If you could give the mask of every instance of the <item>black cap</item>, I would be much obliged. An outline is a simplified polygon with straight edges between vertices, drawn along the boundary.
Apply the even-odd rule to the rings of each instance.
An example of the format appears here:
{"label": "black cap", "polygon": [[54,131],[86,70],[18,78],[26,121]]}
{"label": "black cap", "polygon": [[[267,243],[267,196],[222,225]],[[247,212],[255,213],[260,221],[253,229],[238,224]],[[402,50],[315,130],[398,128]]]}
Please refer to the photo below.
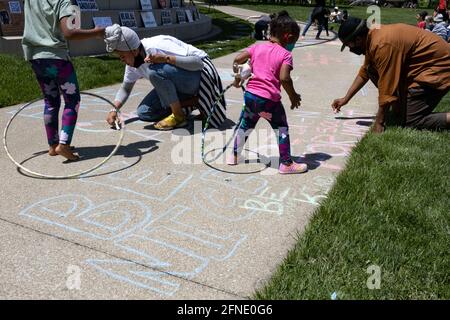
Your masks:
{"label": "black cap", "polygon": [[366,22],[365,21],[355,17],[348,17],[348,19],[341,24],[338,34],[339,39],[340,39],[343,44],[341,48],[341,51],[343,51],[348,42],[353,40],[358,34],[359,32],[363,27]]}

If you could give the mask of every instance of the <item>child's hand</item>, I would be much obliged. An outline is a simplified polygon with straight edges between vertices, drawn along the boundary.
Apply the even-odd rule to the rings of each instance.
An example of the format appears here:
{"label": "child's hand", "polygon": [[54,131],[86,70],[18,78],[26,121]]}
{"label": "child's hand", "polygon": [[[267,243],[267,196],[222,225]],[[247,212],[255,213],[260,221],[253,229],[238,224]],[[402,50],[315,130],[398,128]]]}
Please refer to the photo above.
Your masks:
{"label": "child's hand", "polygon": [[297,94],[296,92],[296,94],[291,97],[290,96],[291,106],[291,110],[292,110],[301,106],[301,98],[300,94]]}
{"label": "child's hand", "polygon": [[233,84],[234,87],[239,88],[241,86],[242,82],[242,80],[239,74],[236,74],[235,77]]}
{"label": "child's hand", "polygon": [[236,74],[240,73],[239,72],[239,64],[235,62],[233,65],[233,72]]}

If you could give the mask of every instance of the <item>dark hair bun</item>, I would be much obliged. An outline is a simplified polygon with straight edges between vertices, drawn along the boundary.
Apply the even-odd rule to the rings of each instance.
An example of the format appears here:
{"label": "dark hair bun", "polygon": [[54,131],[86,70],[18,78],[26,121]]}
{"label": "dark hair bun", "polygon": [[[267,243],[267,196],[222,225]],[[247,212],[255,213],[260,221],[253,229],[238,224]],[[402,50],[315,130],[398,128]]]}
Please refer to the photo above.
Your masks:
{"label": "dark hair bun", "polygon": [[290,33],[294,35],[299,35],[300,29],[297,23],[294,19],[290,17],[289,13],[285,10],[281,10],[283,11],[278,12],[277,16],[271,20],[270,25],[270,32],[271,36],[278,37],[276,38],[280,39],[286,34]]}
{"label": "dark hair bun", "polygon": [[283,11],[278,12],[277,17],[289,17],[289,13],[285,10],[281,10]]}

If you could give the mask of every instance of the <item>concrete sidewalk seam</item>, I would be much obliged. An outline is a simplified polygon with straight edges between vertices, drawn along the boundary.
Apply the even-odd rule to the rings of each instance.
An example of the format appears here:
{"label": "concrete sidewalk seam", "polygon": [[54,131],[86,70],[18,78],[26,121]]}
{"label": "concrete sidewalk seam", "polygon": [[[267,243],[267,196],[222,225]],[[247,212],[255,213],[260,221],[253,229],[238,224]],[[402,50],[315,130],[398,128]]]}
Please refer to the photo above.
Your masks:
{"label": "concrete sidewalk seam", "polygon": [[139,266],[155,271],[163,273],[169,276],[183,280],[191,283],[197,285],[230,295],[243,299],[249,299],[249,297],[244,297],[238,294],[224,290],[225,289],[218,288],[189,279],[174,275],[168,272],[154,268],[142,263],[140,263],[130,259],[121,257],[80,243],[71,240],[39,230],[33,228],[25,225],[23,225],[0,217],[0,221],[8,223],[15,226],[30,230],[36,233],[47,236],[51,238],[70,243],[77,246],[99,253],[103,254],[107,256],[122,260],[128,262],[134,263],[135,265]]}

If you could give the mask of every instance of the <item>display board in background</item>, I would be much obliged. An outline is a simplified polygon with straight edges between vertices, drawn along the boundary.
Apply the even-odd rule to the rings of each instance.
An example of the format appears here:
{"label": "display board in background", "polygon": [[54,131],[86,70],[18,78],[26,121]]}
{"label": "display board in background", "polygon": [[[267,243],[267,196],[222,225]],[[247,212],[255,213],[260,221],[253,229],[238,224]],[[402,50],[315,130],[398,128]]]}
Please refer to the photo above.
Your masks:
{"label": "display board in background", "polygon": [[143,21],[143,23],[146,28],[155,27],[157,26],[157,22],[156,21],[153,12],[149,11],[145,11],[147,12],[141,12],[141,16]]}
{"label": "display board in background", "polygon": [[131,12],[120,12],[119,15],[122,27],[123,26],[125,26],[131,28],[137,28],[137,25],[134,12],[130,11]]}
{"label": "display board in background", "polygon": [[177,19],[179,24],[182,24],[187,22],[186,19],[186,12],[183,10],[178,10],[176,11]]}
{"label": "display board in background", "polygon": [[186,9],[185,12],[189,23],[190,22],[194,22],[192,11],[190,9]]}
{"label": "display board in background", "polygon": [[99,11],[98,6],[96,2],[96,0],[76,0],[77,4],[79,7],[81,11]]}
{"label": "display board in background", "polygon": [[18,1],[9,1],[8,3],[10,11],[13,14],[18,14],[22,13],[22,7],[20,2]]}
{"label": "display board in background", "polygon": [[93,19],[95,27],[101,27],[106,28],[104,27],[112,26],[113,25],[111,17],[93,17]]}
{"label": "display board in background", "polygon": [[151,0],[140,0],[142,10],[146,11],[154,9],[152,7],[152,5]]}
{"label": "display board in background", "polygon": [[0,0],[0,34],[3,36],[23,36],[24,26],[23,1],[10,1]]}
{"label": "display board in background", "polygon": [[169,10],[161,10],[161,17],[162,25],[168,25],[172,24],[171,11]]}

